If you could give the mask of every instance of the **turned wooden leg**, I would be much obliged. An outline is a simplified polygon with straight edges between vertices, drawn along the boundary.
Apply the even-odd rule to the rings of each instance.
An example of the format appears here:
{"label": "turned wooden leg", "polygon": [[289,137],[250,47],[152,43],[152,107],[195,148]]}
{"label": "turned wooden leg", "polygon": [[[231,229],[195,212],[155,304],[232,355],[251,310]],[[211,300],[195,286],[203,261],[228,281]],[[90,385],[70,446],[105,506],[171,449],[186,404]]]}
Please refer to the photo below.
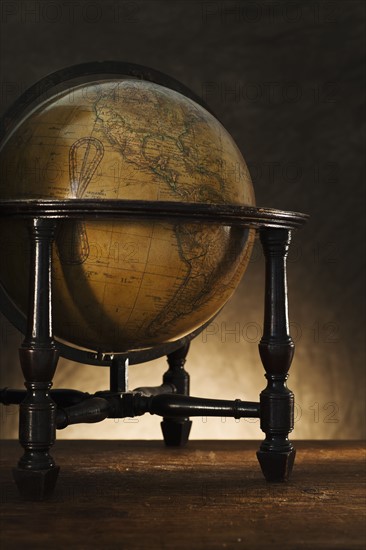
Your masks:
{"label": "turned wooden leg", "polygon": [[28,321],[26,336],[19,351],[21,365],[27,390],[25,400],[20,404],[19,427],[19,440],[24,449],[24,453],[13,472],[14,478],[21,495],[30,500],[43,500],[52,494],[59,470],[48,451],[55,441],[56,421],[56,406],[49,394],[58,358],[58,352],[53,341],[52,330],[51,299],[51,249],[55,225],[55,221],[36,218],[30,222],[31,253]]}
{"label": "turned wooden leg", "polygon": [[[169,368],[163,376],[163,384],[171,384],[175,386],[178,394],[189,395],[189,383],[190,379],[189,374],[184,368],[189,347],[189,343],[168,355],[168,362]],[[164,417],[161,426],[165,443],[168,446],[182,446],[186,444],[188,440],[192,424],[188,417],[184,417],[168,418]]]}
{"label": "turned wooden leg", "polygon": [[266,436],[259,449],[257,456],[264,475],[267,481],[285,481],[291,473],[295,456],[295,450],[288,437],[294,426],[294,394],[285,386],[294,352],[294,344],[289,333],[287,302],[286,261],[290,240],[290,231],[286,229],[272,228],[261,229],[260,236],[266,263],[264,329],[262,338],[259,345],[259,350],[268,383],[260,395],[260,415],[261,429],[265,432]]}

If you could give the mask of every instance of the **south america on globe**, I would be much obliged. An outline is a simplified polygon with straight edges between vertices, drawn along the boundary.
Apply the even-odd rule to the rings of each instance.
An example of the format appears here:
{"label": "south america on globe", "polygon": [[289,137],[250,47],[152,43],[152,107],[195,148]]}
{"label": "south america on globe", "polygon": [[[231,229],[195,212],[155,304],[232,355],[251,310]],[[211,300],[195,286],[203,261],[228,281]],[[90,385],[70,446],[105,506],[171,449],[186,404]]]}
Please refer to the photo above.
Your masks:
{"label": "south america on globe", "polygon": [[[176,91],[151,82],[122,76],[76,84],[41,101],[16,122],[0,144],[0,199],[119,199],[180,202],[198,204],[254,205],[254,193],[247,166],[232,138],[217,119],[198,103]],[[194,331],[212,318],[233,294],[248,264],[254,236],[253,231],[242,227],[165,220],[149,221],[116,219],[107,221],[61,221],[58,226],[53,251],[53,309],[55,337],[81,348],[114,353],[151,347],[176,340]],[[4,260],[0,266],[0,281],[15,305],[27,314],[29,253],[26,222],[3,220],[0,225],[0,244]]]}

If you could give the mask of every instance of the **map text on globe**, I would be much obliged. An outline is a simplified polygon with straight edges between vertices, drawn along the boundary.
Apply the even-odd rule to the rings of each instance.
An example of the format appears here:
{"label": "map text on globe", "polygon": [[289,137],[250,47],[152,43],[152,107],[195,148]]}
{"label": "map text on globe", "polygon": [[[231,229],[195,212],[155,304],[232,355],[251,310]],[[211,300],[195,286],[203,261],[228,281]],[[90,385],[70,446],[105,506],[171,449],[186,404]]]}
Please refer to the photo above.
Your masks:
{"label": "map text on globe", "polygon": [[[121,77],[80,84],[58,93],[37,105],[16,125],[0,146],[0,199],[127,199],[176,202],[248,205],[254,205],[253,188],[245,161],[231,137],[216,118],[194,101],[175,91],[154,83],[127,77]],[[253,238],[252,230],[212,224],[173,222],[162,219],[158,221],[62,221],[57,229],[53,257],[54,335],[74,345],[90,349],[114,352],[145,348],[175,340],[193,331],[213,317],[233,294],[248,264]],[[28,249],[25,222],[2,222],[0,226],[0,243],[6,261],[1,263],[0,279],[7,292],[19,309],[27,311]]]}

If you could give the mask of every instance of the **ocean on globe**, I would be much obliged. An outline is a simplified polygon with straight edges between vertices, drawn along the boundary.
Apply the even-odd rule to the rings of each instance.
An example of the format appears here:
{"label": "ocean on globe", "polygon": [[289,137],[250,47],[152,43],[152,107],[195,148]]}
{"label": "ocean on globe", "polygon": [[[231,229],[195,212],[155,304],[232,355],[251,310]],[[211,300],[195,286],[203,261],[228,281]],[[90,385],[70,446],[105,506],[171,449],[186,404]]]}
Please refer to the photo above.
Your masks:
{"label": "ocean on globe", "polygon": [[[174,90],[151,82],[120,76],[75,84],[40,101],[14,124],[0,144],[0,199],[132,199],[207,204],[254,205],[253,187],[245,161],[231,137],[218,120],[199,104]],[[115,219],[111,221],[63,221],[58,225],[53,251],[53,308],[55,337],[81,348],[114,352],[142,349],[174,341],[194,331],[212,318],[233,294],[248,264],[254,236],[252,230],[215,224]],[[3,220],[0,226],[0,244],[1,250],[0,281],[12,301],[25,315],[27,311],[29,258],[26,222]]]}

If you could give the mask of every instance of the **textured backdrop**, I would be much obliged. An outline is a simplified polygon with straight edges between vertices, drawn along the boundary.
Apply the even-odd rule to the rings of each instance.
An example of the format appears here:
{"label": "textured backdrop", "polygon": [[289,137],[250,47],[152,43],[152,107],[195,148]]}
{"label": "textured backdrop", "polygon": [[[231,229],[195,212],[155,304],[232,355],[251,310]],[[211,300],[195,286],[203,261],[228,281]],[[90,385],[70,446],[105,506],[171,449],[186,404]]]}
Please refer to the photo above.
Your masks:
{"label": "textured backdrop", "polygon": [[[363,1],[250,1],[246,2],[120,1],[1,1],[0,6],[0,92],[1,112],[27,87],[50,72],[77,63],[96,60],[118,59],[150,66],[178,78],[206,100],[234,138],[247,160],[254,183],[258,205],[303,211],[312,215],[309,224],[295,235],[289,262],[290,313],[292,332],[297,348],[289,382],[297,398],[295,438],[358,438],[364,436],[365,337],[364,332],[364,226],[363,115],[362,92],[364,85],[363,54],[365,5]],[[265,383],[257,349],[262,324],[263,259],[257,242],[251,264],[235,296],[211,326],[193,343],[188,361],[193,395],[256,400]],[[98,425],[71,427],[58,436],[97,438],[160,438],[158,417],[132,420],[108,421]],[[261,438],[258,420],[195,419],[192,438]],[[90,391],[107,388],[108,376],[106,370],[60,361],[54,385]],[[20,387],[22,383],[16,349],[22,339],[3,317],[0,324],[0,347],[1,386]],[[152,364],[133,367],[130,372],[131,386],[158,384],[166,362],[162,359]],[[16,437],[17,407],[1,408],[1,436]]]}

